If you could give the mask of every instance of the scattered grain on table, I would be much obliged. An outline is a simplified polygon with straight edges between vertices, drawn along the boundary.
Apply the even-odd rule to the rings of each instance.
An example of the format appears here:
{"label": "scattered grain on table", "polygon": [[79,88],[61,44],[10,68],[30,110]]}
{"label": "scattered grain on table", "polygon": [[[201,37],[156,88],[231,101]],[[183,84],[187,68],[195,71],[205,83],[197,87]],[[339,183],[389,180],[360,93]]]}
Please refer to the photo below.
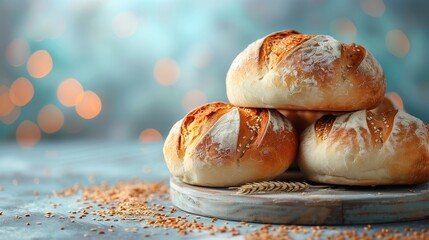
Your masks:
{"label": "scattered grain on table", "polygon": [[[224,234],[231,236],[243,235],[245,240],[268,239],[284,240],[293,239],[298,236],[305,236],[311,239],[327,239],[331,240],[342,239],[429,239],[429,233],[427,229],[418,230],[406,227],[402,232],[385,228],[377,231],[369,224],[363,227],[366,232],[360,233],[354,230],[344,230],[328,235],[325,229],[335,230],[335,227],[319,226],[306,227],[294,225],[277,225],[265,224],[255,229],[251,224],[243,221],[236,224],[230,224],[226,221],[222,227],[202,222],[201,217],[187,214],[180,215],[174,207],[161,204],[158,200],[169,200],[169,188],[167,183],[163,182],[152,183],[139,180],[131,181],[122,181],[112,185],[105,183],[92,186],[82,186],[78,184],[61,191],[53,191],[53,195],[59,197],[69,197],[79,195],[75,202],[82,203],[82,208],[68,210],[70,219],[85,218],[90,214],[92,221],[109,221],[142,222],[141,228],[124,228],[125,232],[140,234],[146,238],[154,236],[143,232],[148,228],[161,228],[165,230],[164,235],[170,235],[166,230],[171,229],[184,236],[196,232],[206,231],[209,235]],[[99,234],[110,233],[114,235],[113,224],[107,230],[92,228],[90,230]],[[50,218],[56,215],[48,211],[44,216]],[[210,222],[215,223],[219,219],[211,217]],[[90,237],[87,232],[83,237]],[[53,203],[54,207],[59,205]]]}

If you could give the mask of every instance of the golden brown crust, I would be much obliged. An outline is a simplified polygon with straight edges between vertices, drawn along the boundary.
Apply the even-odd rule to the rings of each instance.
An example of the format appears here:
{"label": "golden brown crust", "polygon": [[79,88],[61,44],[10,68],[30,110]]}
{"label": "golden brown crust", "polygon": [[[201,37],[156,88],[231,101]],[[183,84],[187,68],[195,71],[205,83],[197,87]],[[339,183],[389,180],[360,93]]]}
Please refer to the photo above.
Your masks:
{"label": "golden brown crust", "polygon": [[241,159],[247,151],[251,148],[258,148],[259,144],[264,140],[264,136],[260,133],[265,133],[269,124],[268,122],[269,120],[268,111],[266,111],[259,109],[238,108],[240,115],[240,130],[238,138],[239,143],[238,146],[237,151],[239,154],[239,159]]}
{"label": "golden brown crust", "polygon": [[367,118],[367,125],[372,136],[373,141],[371,142],[376,146],[381,147],[385,141],[386,141],[389,136],[391,131],[392,131],[394,119],[397,113],[397,110],[394,110],[390,111],[377,114],[372,113],[371,111],[367,111],[366,116],[367,114],[366,120]]}
{"label": "golden brown crust", "polygon": [[333,118],[319,120],[312,126],[306,129],[301,136],[299,165],[306,177],[313,181],[324,183],[351,185],[378,185],[401,184],[417,184],[429,181],[429,125],[418,119],[400,110],[394,110],[379,114],[375,114],[369,111],[363,110],[338,116],[331,122]]}
{"label": "golden brown crust", "polygon": [[325,115],[315,122],[314,126],[314,130],[316,134],[318,141],[322,141],[327,139],[330,132],[335,121],[336,117],[332,115]]}
{"label": "golden brown crust", "polygon": [[271,179],[285,171],[295,158],[298,143],[297,135],[290,122],[278,112],[273,110],[237,107],[223,103],[211,103],[196,109],[184,117],[183,121],[176,124],[171,131],[164,146],[164,154],[167,165],[172,175],[187,183],[205,186],[220,187],[239,185],[247,182]]}
{"label": "golden brown crust", "polygon": [[341,54],[344,64],[342,64],[341,72],[342,76],[341,76],[343,80],[348,79],[349,75],[356,71],[359,66],[364,59],[367,53],[366,54],[366,49],[362,46],[353,43],[351,44],[342,44],[342,49],[341,47],[342,52]]}
{"label": "golden brown crust", "polygon": [[219,103],[207,104],[195,109],[187,114],[187,116],[183,119],[183,123],[181,125],[181,133],[179,137],[180,141],[178,147],[178,154],[179,158],[183,158],[187,146],[202,134],[202,132],[206,132],[208,129],[219,116],[221,116],[230,110],[232,106],[230,105],[218,102]]}
{"label": "golden brown crust", "polygon": [[273,33],[264,38],[263,42],[260,48],[258,58],[258,64],[260,68],[260,74],[259,78],[262,79],[263,75],[270,69],[276,66],[282,58],[304,42],[312,38],[314,36],[302,34],[294,30],[287,30],[285,31]]}
{"label": "golden brown crust", "polygon": [[343,111],[353,111],[363,109],[371,109],[378,105],[383,99],[385,88],[384,74],[380,65],[364,47],[356,44],[347,44],[341,43],[329,36],[323,35],[314,36],[302,34],[292,30],[288,30],[283,32],[275,33],[252,43],[243,51],[237,57],[233,62],[227,74],[227,95],[230,102],[235,105],[249,107],[257,107],[296,110]]}
{"label": "golden brown crust", "polygon": [[408,119],[409,114],[402,114],[405,112],[398,110],[398,116],[395,117],[395,124],[389,137],[388,141],[395,143],[394,149],[395,147],[396,156],[394,160],[395,163],[390,166],[390,172],[392,176],[397,176],[401,184],[417,184],[424,183],[429,181],[429,125],[414,117]]}

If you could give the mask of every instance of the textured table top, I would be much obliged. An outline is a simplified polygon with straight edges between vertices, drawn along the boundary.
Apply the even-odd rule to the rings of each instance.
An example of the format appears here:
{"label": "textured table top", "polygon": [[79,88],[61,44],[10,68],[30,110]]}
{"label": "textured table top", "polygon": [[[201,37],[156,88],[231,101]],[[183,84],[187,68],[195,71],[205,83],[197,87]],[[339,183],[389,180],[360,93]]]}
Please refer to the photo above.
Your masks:
{"label": "textured table top", "polygon": [[[163,159],[161,143],[151,144],[141,144],[133,142],[78,141],[74,142],[57,142],[41,143],[32,149],[22,149],[13,143],[0,143],[0,239],[83,239],[94,239],[98,238],[111,239],[240,239],[253,236],[267,227],[265,224],[249,223],[244,224],[240,222],[220,220],[215,221],[211,218],[189,215],[178,209],[172,216],[182,216],[199,223],[221,228],[225,226],[229,229],[234,228],[240,234],[234,234],[230,231],[212,233],[207,230],[187,232],[185,236],[172,228],[155,228],[147,225],[145,221],[138,222],[121,220],[113,222],[99,221],[88,218],[70,218],[70,210],[82,208],[82,203],[75,200],[80,196],[56,197],[51,193],[71,187],[78,183],[84,186],[88,186],[103,183],[114,184],[121,180],[128,180],[136,178],[146,182],[169,181],[169,174]],[[425,231],[429,226],[429,220],[383,224],[343,226],[299,226],[295,227],[274,225],[268,227],[270,234],[279,233],[279,228],[283,227],[289,231],[283,237],[297,239],[306,239],[317,236],[321,238],[358,235],[401,236],[429,237]],[[174,207],[168,199],[154,199],[168,208]],[[51,212],[55,217],[45,218],[46,212]],[[98,234],[97,230],[104,230],[105,234]],[[115,231],[108,231],[111,227]],[[277,235],[274,239],[280,239]]]}

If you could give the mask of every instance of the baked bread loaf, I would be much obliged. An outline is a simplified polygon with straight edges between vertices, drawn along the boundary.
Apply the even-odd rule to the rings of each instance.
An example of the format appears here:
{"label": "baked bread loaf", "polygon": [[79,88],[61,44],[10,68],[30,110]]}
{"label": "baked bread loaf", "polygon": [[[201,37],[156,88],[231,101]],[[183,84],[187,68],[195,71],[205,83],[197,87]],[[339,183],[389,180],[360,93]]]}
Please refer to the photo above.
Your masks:
{"label": "baked bread loaf", "polygon": [[388,111],[382,114],[375,114],[370,111],[363,110],[338,116],[324,116],[305,130],[301,137],[298,163],[301,170],[308,179],[316,182],[334,184],[355,185],[419,184],[429,181],[429,125],[419,119],[408,114],[401,110]]}
{"label": "baked bread loaf", "polygon": [[166,139],[163,150],[166,163],[171,174],[186,183],[203,186],[216,187],[228,187],[256,181],[269,180],[284,172],[291,164],[297,154],[298,140],[297,134],[289,121],[276,110],[234,107],[233,105],[218,102],[205,105],[192,111],[174,125]]}
{"label": "baked bread loaf", "polygon": [[227,96],[231,104],[247,107],[271,108],[293,110],[350,111],[375,108],[383,99],[385,91],[385,78],[382,68],[375,58],[362,46],[353,43],[349,44],[342,43],[327,35],[305,35],[293,30],[288,30],[271,34],[252,43],[234,59],[227,74],[226,81]]}

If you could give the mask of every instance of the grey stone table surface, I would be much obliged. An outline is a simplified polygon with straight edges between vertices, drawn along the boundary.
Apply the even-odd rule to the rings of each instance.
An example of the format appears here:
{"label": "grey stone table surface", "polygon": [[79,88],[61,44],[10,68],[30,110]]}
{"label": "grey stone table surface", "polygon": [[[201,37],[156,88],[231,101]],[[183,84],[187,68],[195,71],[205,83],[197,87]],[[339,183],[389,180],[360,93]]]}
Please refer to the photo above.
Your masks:
{"label": "grey stone table surface", "polygon": [[[124,239],[244,239],[248,235],[260,230],[266,224],[250,223],[245,225],[236,221],[219,220],[214,222],[209,218],[201,216],[197,218],[199,222],[213,225],[217,227],[227,226],[239,229],[240,235],[234,236],[227,232],[211,235],[208,230],[190,232],[185,236],[172,229],[145,227],[145,222],[123,221],[109,222],[97,221],[87,218],[70,220],[68,210],[82,208],[82,203],[76,201],[76,196],[66,197],[58,197],[52,196],[52,192],[61,190],[72,186],[78,183],[84,186],[104,182],[113,184],[119,181],[137,178],[149,182],[168,181],[170,176],[162,155],[162,143],[144,144],[133,142],[88,141],[52,142],[43,142],[30,149],[22,149],[14,143],[0,142],[0,239],[84,239]],[[428,237],[424,230],[429,227],[429,219],[419,221],[377,224],[373,224],[369,229],[367,225],[326,226],[318,236],[322,239],[337,236],[341,233],[353,231],[357,234],[364,234],[371,235],[382,232],[387,236],[413,236]],[[301,232],[290,231],[285,238],[302,239],[308,239],[315,230],[315,226],[300,226]],[[113,224],[115,231],[100,235],[90,230],[94,228],[107,230]],[[165,206],[173,207],[172,203],[167,200],[157,200]],[[52,212],[57,216],[49,219],[45,217],[46,212]],[[185,212],[178,210],[174,216],[184,216]],[[56,208],[52,208],[52,203],[57,204]],[[269,228],[280,227],[274,224]],[[139,231],[127,231],[135,228]],[[17,220],[16,215],[22,216]]]}

